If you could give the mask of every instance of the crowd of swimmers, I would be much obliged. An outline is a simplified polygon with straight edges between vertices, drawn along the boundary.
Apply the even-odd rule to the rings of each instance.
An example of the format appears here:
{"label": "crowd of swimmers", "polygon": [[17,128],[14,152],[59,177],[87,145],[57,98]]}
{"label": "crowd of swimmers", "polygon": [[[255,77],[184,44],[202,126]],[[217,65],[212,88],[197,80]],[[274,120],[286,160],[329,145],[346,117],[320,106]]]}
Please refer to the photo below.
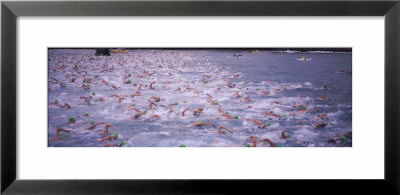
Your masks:
{"label": "crowd of swimmers", "polygon": [[[49,70],[49,92],[58,87],[62,89],[67,87],[68,82],[73,83],[81,81],[82,92],[89,92],[97,82],[94,81],[100,81],[99,85],[106,86],[110,92],[117,91],[123,84],[133,84],[132,80],[139,80],[142,82],[135,82],[135,89],[126,94],[113,93],[107,97],[97,97],[92,91],[91,95],[77,97],[80,101],[77,106],[89,105],[93,101],[97,102],[116,101],[119,103],[126,102],[132,102],[125,107],[125,112],[131,114],[129,120],[138,120],[145,117],[148,120],[160,120],[163,116],[149,112],[153,109],[162,106],[168,108],[167,115],[174,113],[178,113],[182,117],[190,116],[197,117],[205,115],[204,110],[207,106],[214,106],[218,110],[219,120],[233,120],[239,118],[222,110],[222,104],[218,102],[214,95],[209,93],[204,93],[195,87],[189,84],[183,84],[179,87],[173,88],[168,85],[176,81],[175,75],[183,71],[179,68],[186,65],[182,59],[179,63],[174,63],[166,57],[162,56],[156,61],[157,65],[155,69],[147,68],[155,65],[135,55],[132,63],[127,60],[122,60],[117,63],[120,67],[127,66],[133,71],[125,71],[125,74],[121,75],[122,81],[120,84],[108,81],[100,77],[101,73],[116,71],[117,67],[99,63],[95,64],[93,69],[88,69],[86,63],[92,63],[108,57],[100,56],[90,56],[72,60],[68,57],[56,58],[50,60],[56,60]],[[191,93],[193,98],[203,98],[207,99],[208,105],[204,105],[196,108],[185,108],[180,111],[176,108],[179,103],[169,104],[165,104],[167,97],[161,97],[153,95],[144,95],[143,91],[150,91],[158,89],[168,90],[176,92],[186,92]],[[119,140],[119,135],[117,129],[114,125],[107,122],[101,122],[87,121],[83,120],[78,123],[85,125],[82,129],[92,131],[101,126],[104,127],[97,134],[102,137],[97,141],[105,147],[122,146],[126,145],[126,142]],[[235,82],[229,81],[220,74],[221,70],[216,70],[217,76],[216,80],[220,80],[225,84],[222,88],[233,89],[232,98],[237,98],[243,104],[250,104],[246,107],[251,110],[253,101],[245,93],[237,88]],[[262,129],[268,129],[271,124],[263,122],[263,119],[272,117],[279,120],[287,117],[287,115],[281,115],[269,110],[260,113],[258,118],[244,117],[244,121],[254,125],[262,131]],[[201,121],[188,124],[188,128],[193,127],[203,127],[208,126],[216,129],[216,134],[224,135],[229,134],[234,134],[235,130],[224,125]],[[68,134],[73,133],[73,130],[67,128],[78,124],[77,118],[84,118],[85,115],[72,117],[66,127],[57,127],[55,136],[49,139],[51,141],[58,141],[62,140],[62,134]],[[278,146],[270,138],[266,137],[257,138],[256,136],[247,137],[251,144],[245,146],[257,147],[267,144],[271,147]],[[308,108],[306,104],[297,104],[289,107],[298,111],[289,112],[288,115],[300,115],[314,112],[322,110]],[[328,117],[328,113],[322,113],[315,120],[314,129],[321,129],[325,128],[330,125],[326,121]],[[330,143],[336,143],[342,141],[347,138],[351,138],[351,131],[350,133],[338,134],[326,140]],[[48,103],[60,109],[72,109],[73,106],[71,102],[60,102],[56,101]],[[166,82],[161,82],[155,81],[152,79],[164,73],[172,79]],[[213,75],[205,74],[201,76],[203,84],[207,85]],[[174,60],[183,58],[177,52],[172,51],[167,55]],[[137,99],[147,100],[148,104],[144,107],[140,107],[134,103]],[[281,130],[280,137],[283,141],[291,137],[286,130]],[[273,89],[274,94],[284,91],[286,87],[281,85]],[[322,101],[332,101],[331,97],[319,96],[315,100]],[[258,92],[261,96],[269,96],[272,91],[262,90]],[[55,74],[65,74],[65,79],[57,79],[51,76]],[[230,78],[237,79],[241,77],[240,73],[233,73]],[[278,101],[273,101],[275,105],[285,107]],[[243,57],[241,54],[235,53],[234,57]],[[202,61],[206,62],[209,59],[203,56]],[[216,90],[222,90],[220,85]],[[326,84],[322,88],[327,89]],[[299,99],[304,98],[300,94]],[[349,73],[347,70],[342,73]],[[273,83],[270,80],[266,83]],[[89,76],[88,71],[92,72]]]}

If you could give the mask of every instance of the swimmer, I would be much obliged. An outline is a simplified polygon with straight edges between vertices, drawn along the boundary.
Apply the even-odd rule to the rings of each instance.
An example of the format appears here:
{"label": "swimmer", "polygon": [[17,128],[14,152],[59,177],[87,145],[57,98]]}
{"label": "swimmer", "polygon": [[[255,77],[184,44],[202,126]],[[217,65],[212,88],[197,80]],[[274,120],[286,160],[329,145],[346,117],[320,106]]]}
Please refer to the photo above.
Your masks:
{"label": "swimmer", "polygon": [[303,104],[297,104],[292,107],[299,108],[304,108],[305,107],[306,109],[307,105]]}
{"label": "swimmer", "polygon": [[132,119],[136,119],[140,117],[146,113],[144,112],[143,112],[136,108],[130,108],[129,110],[128,108],[128,112],[130,110],[134,110],[138,113],[132,117],[130,118]]}
{"label": "swimmer", "polygon": [[215,105],[215,101],[214,100],[210,98],[208,101],[210,101],[211,106],[212,105]]}
{"label": "swimmer", "polygon": [[90,90],[90,88],[91,90],[90,85],[82,84],[81,87],[85,90]]}
{"label": "swimmer", "polygon": [[287,137],[285,134],[286,130],[282,130],[281,135],[281,139],[286,139]]}
{"label": "swimmer", "polygon": [[338,134],[334,136],[330,139],[329,138],[328,143],[332,143],[335,144],[339,141],[342,141],[347,138],[352,138],[352,132],[348,132],[343,134]]}
{"label": "swimmer", "polygon": [[139,96],[143,96],[140,94],[132,94],[134,95],[130,95],[131,99],[133,100],[134,97]]}
{"label": "swimmer", "polygon": [[154,115],[149,118],[155,118],[160,119],[162,118],[158,115]]}
{"label": "swimmer", "polygon": [[255,137],[253,136],[248,137],[250,138],[253,144],[252,147],[257,147],[257,141]]}
{"label": "swimmer", "polygon": [[101,82],[107,85],[109,83],[103,79]]}
{"label": "swimmer", "polygon": [[60,83],[60,87],[62,88],[66,88],[68,86],[64,83]]}
{"label": "swimmer", "polygon": [[261,92],[264,96],[268,96],[269,94],[269,92],[265,91],[261,91]]}
{"label": "swimmer", "polygon": [[48,82],[52,83],[53,84],[57,84],[60,82],[56,79],[51,77],[50,76]]}
{"label": "swimmer", "polygon": [[142,84],[139,84],[139,85],[136,92],[134,93],[136,94],[140,94],[140,89],[141,91]]}
{"label": "swimmer", "polygon": [[282,91],[286,89],[286,87],[282,85],[280,85],[279,88],[275,89],[275,91],[280,92],[278,91]]}
{"label": "swimmer", "polygon": [[154,108],[151,106],[155,105],[154,106],[158,107],[155,103],[151,102],[148,107],[148,110],[152,110]]}
{"label": "swimmer", "polygon": [[95,99],[95,101],[104,101],[106,100],[102,97]]}
{"label": "swimmer", "polygon": [[297,112],[300,114],[304,114],[304,113],[317,111],[320,109],[310,109],[304,108],[306,109],[303,109]]}
{"label": "swimmer", "polygon": [[194,123],[188,126],[201,126],[199,127],[204,126],[211,126],[215,127],[217,126],[211,123],[197,122]]}
{"label": "swimmer", "polygon": [[203,111],[203,109],[201,108],[197,108],[199,109],[195,109],[193,112],[194,117],[195,116],[199,116]]}
{"label": "swimmer", "polygon": [[69,133],[73,130],[66,130],[61,128],[57,128],[56,133],[56,134],[52,139],[51,137],[50,141],[55,141],[61,139],[61,135],[60,132],[64,132]]}
{"label": "swimmer", "polygon": [[59,108],[64,108],[71,109],[71,107],[68,103],[64,103],[64,105]]}
{"label": "swimmer", "polygon": [[323,128],[329,125],[325,123],[318,123],[314,125],[316,126],[314,127],[319,128]]}
{"label": "swimmer", "polygon": [[224,130],[223,132],[222,129],[224,129],[233,134],[233,131],[225,126],[221,125],[218,127],[218,133],[221,134],[225,134]]}
{"label": "swimmer", "polygon": [[117,136],[113,135],[111,136],[107,136],[101,139],[100,142],[109,141],[116,140],[117,138]]}
{"label": "swimmer", "polygon": [[155,89],[152,85],[156,83],[154,80],[150,85],[150,89],[153,90]]}
{"label": "swimmer", "polygon": [[116,128],[112,125],[110,123],[106,123],[104,128],[102,132],[98,133],[101,134],[108,134],[108,130],[110,126],[113,130],[114,131],[116,131]]}
{"label": "swimmer", "polygon": [[248,98],[243,98],[243,101],[246,102],[252,102],[254,101]]}
{"label": "swimmer", "polygon": [[58,107],[63,108],[71,109],[71,107],[68,103],[64,103],[64,105],[57,104],[59,103],[57,102],[59,101],[50,103],[50,105],[54,105]]}
{"label": "swimmer", "polygon": [[78,98],[83,99],[84,99],[85,102],[89,102],[92,98],[92,96],[81,96]]}
{"label": "swimmer", "polygon": [[218,106],[218,112],[223,113],[224,113],[221,108],[221,106]]}
{"label": "swimmer", "polygon": [[107,143],[102,145],[104,146],[102,147],[109,147],[120,146],[118,144],[114,143]]}
{"label": "swimmer", "polygon": [[152,97],[149,97],[153,99],[157,102],[161,101],[161,98],[160,97],[150,96]]}
{"label": "swimmer", "polygon": [[329,101],[332,99],[330,97],[320,96],[316,99],[318,100],[325,101]]}
{"label": "swimmer", "polygon": [[268,147],[276,147],[276,144],[269,139],[267,138],[264,139],[258,142],[262,144],[264,142],[268,142],[270,146]]}
{"label": "swimmer", "polygon": [[85,128],[85,130],[93,130],[97,125],[106,124],[103,122],[97,122]]}
{"label": "swimmer", "polygon": [[239,91],[234,92],[236,93],[236,97],[239,98],[241,98],[241,94],[240,96]]}
{"label": "swimmer", "polygon": [[234,118],[230,115],[225,113],[224,113],[220,115],[223,115],[221,116],[227,117],[225,118],[229,120],[232,119]]}
{"label": "swimmer", "polygon": [[320,120],[323,120],[327,118],[327,114],[325,113],[324,113],[318,116],[319,121]]}
{"label": "swimmer", "polygon": [[177,104],[172,104],[168,106],[168,107],[169,112],[167,113],[173,113],[174,109],[173,111],[173,107]]}
{"label": "swimmer", "polygon": [[276,114],[272,111],[268,112],[265,112],[261,115],[266,116],[272,116],[280,119],[282,117],[280,115]]}
{"label": "swimmer", "polygon": [[265,128],[266,126],[266,125],[259,121],[254,119],[245,119],[245,121],[249,121],[254,122],[257,124],[258,124],[258,128]]}
{"label": "swimmer", "polygon": [[182,110],[182,117],[185,116],[185,112],[189,110],[190,110],[190,108],[186,108],[183,112]]}
{"label": "swimmer", "polygon": [[231,88],[234,88],[236,85],[230,82],[227,82],[227,86]]}

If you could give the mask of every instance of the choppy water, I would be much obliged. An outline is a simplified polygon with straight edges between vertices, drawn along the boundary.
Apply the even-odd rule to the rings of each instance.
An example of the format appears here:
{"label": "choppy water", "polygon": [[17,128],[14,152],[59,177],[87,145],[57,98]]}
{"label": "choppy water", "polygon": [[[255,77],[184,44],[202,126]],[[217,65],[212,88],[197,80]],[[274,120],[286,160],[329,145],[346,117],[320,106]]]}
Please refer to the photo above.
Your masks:
{"label": "choppy water", "polygon": [[[113,54],[109,57],[101,56],[94,56],[95,49],[49,49],[49,56],[49,105],[49,147],[97,147],[105,144],[118,145],[122,143],[134,147],[178,147],[182,145],[189,147],[213,147],[218,146],[241,147],[253,145],[250,136],[255,136],[257,141],[268,138],[278,146],[291,147],[317,147],[352,146],[352,73],[352,53],[284,52],[261,51],[255,54],[248,50],[132,50],[127,53]],[[85,130],[92,123],[101,121],[111,124],[116,128],[115,133],[110,127],[108,135],[98,135],[104,128],[104,124],[98,125],[92,130]],[[194,122],[212,123],[217,126],[189,126]],[[256,123],[244,119],[255,119],[265,124],[267,128],[259,128]],[[59,139],[54,139],[58,127],[71,132],[61,132]],[[229,127],[233,133],[227,131],[217,132],[219,126]],[[138,119],[132,118],[137,113],[133,108],[139,109],[143,113]],[[99,141],[105,136],[119,136],[113,140]],[[203,112],[198,116],[193,116],[193,110],[202,108]],[[138,89],[141,84],[140,96],[131,97]],[[325,123],[327,127],[315,128],[317,123]],[[150,96],[160,97],[162,101],[156,102]],[[257,147],[270,146],[266,143],[257,143]],[[71,106],[71,109],[59,107],[66,103]],[[234,53],[240,53],[244,57],[234,57]],[[68,123],[71,117],[75,119],[76,123]],[[285,135],[286,139],[282,139],[282,130],[286,131]],[[155,104],[152,109],[148,109],[150,102]],[[275,116],[262,114],[272,111]],[[320,95],[331,100],[321,100]],[[184,117],[181,112],[188,108]],[[308,60],[299,60],[305,55]],[[154,81],[153,90],[149,86]],[[64,88],[59,83],[65,83]],[[85,90],[83,84],[87,86]]]}

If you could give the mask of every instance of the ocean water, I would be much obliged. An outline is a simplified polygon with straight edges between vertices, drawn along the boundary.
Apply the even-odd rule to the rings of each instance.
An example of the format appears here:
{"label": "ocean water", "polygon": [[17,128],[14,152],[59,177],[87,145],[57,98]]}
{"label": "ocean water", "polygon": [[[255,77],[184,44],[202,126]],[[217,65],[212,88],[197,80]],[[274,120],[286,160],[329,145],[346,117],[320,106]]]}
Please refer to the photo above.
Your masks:
{"label": "ocean water", "polygon": [[[49,49],[48,136],[48,147],[92,147],[113,146],[136,147],[253,147],[253,140],[249,137],[254,136],[257,147],[269,147],[269,142],[259,142],[267,138],[277,146],[284,147],[352,147],[352,52],[327,52],[263,51],[253,52],[249,50],[152,50],[148,49],[132,50],[127,53],[113,53],[109,56],[94,56],[95,49]],[[111,125],[117,129],[108,128],[108,134],[100,134],[105,128],[105,124],[99,124],[91,130],[86,129],[95,122],[103,122]],[[58,138],[54,139],[58,127],[70,132],[60,132]],[[216,126],[206,125],[194,126],[193,123],[211,123]],[[201,114],[194,116],[194,109],[203,109]],[[265,127],[261,129],[253,119],[262,123]],[[232,132],[225,130],[217,131],[222,126],[229,128]],[[137,113],[134,108],[141,111],[140,117],[134,118]],[[162,100],[157,102],[150,96],[158,97]],[[61,107],[66,103],[72,108]],[[101,141],[108,136],[115,138]],[[326,127],[315,127],[322,123]],[[233,57],[240,53],[242,57]],[[140,92],[140,96],[131,96]],[[183,117],[182,112],[187,109],[188,109]],[[154,103],[150,110],[149,103]],[[301,60],[304,55],[307,60]]]}

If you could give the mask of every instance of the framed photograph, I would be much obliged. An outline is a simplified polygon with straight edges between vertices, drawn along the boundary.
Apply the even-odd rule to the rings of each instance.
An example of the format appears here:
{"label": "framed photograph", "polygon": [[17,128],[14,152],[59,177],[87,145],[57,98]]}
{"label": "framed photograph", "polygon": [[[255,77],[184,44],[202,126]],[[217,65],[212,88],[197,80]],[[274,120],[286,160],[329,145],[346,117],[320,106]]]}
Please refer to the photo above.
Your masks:
{"label": "framed photograph", "polygon": [[191,194],[214,193],[218,194],[271,193],[346,194],[361,193],[400,194],[399,178],[398,87],[400,5],[398,0],[380,1],[216,1],[1,1],[1,87],[1,192],[7,194],[144,194],[176,193]]}

